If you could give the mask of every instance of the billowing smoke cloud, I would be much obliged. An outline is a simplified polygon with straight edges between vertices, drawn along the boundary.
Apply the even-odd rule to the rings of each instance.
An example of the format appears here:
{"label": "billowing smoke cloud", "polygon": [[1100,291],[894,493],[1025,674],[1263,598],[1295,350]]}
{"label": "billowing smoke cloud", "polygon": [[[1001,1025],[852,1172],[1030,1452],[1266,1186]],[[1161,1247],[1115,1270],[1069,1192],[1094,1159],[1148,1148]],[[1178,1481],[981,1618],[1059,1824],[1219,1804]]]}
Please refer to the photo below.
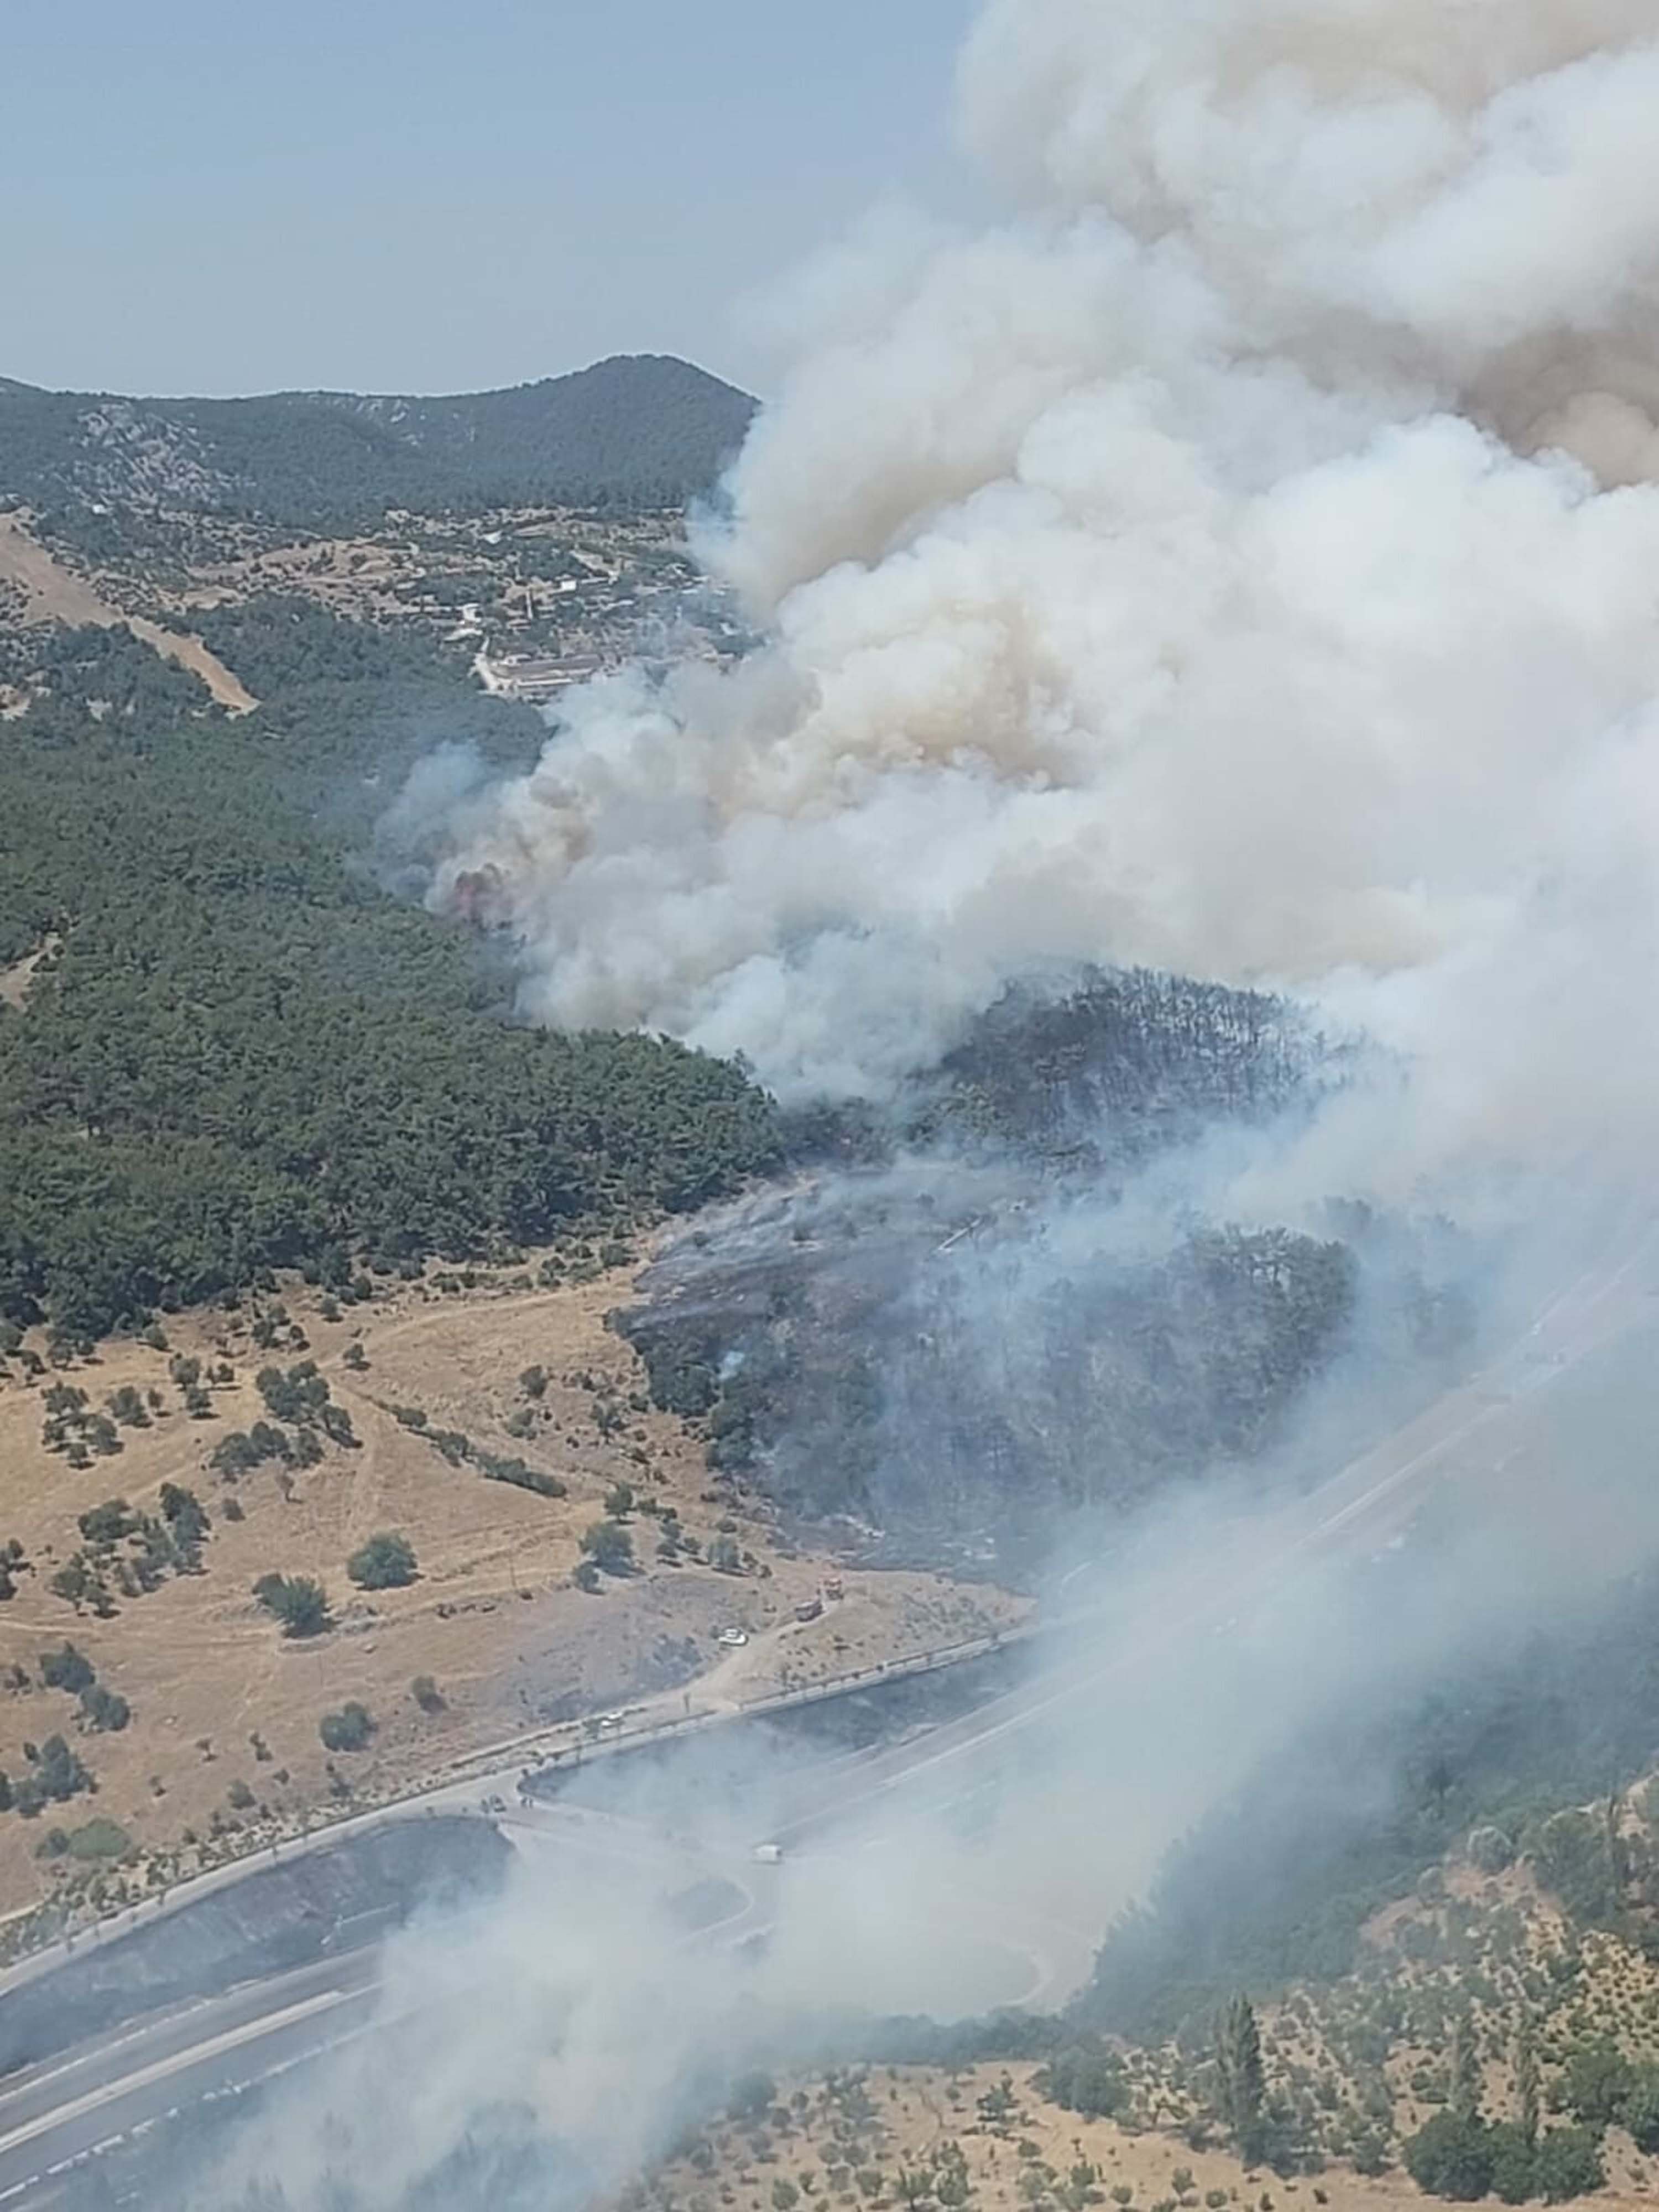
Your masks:
{"label": "billowing smoke cloud", "polygon": [[[641,1024],[749,1056],[781,1091],[875,1097],[936,1056],[1011,979],[1121,963],[1296,988],[1390,1048],[1388,1100],[1355,1083],[1328,1098],[1286,1168],[1279,1131],[1224,1126],[1122,1189],[1032,1201],[1031,1237],[927,1237],[908,1333],[931,1360],[947,1307],[993,1391],[1060,1425],[1044,1298],[1169,1245],[1182,1212],[1273,1219],[1300,1194],[1412,1186],[1499,1153],[1559,1168],[1616,1139],[1645,1162],[1659,1073],[1645,1013],[1659,949],[1659,48],[1641,0],[987,0],[961,69],[963,132],[1009,198],[1005,222],[978,237],[885,216],[805,274],[776,310],[798,353],[731,477],[728,518],[701,550],[769,641],[736,671],[619,676],[574,694],[537,769],[503,786],[447,754],[411,784],[387,841],[437,871],[434,896],[501,922],[521,946],[525,1011],[548,1022]],[[739,1789],[651,1772],[623,1811],[733,1889],[737,1910],[691,1941],[621,1828],[548,1830],[491,1917],[394,1947],[380,2031],[267,2112],[204,2203],[251,2203],[275,2173],[295,2206],[594,2203],[717,2098],[712,2073],[791,2051],[786,2028],[836,2004],[957,2009],[1074,1989],[1106,1920],[1143,1887],[1164,1846],[1272,1750],[1474,1660],[1516,1630],[1601,1605],[1610,1578],[1656,1550],[1650,1253],[1638,1232],[1588,1268],[1550,1253],[1554,1326],[1435,1416],[1462,1448],[1442,1466],[1413,1430],[1324,1500],[1297,1498],[1376,1415],[1359,1389],[1374,1326],[1275,1458],[1094,1521],[1079,1514],[1051,1596],[1095,1610],[1031,1729],[1000,1719],[972,1759],[930,1749],[908,1796],[829,1765],[845,1822],[796,1844],[765,1756]],[[894,1423],[918,1418],[898,1358],[884,1369]],[[875,1198],[933,1199],[910,1159]],[[1557,1428],[1527,1426],[1531,1395],[1554,1376]],[[1310,1819],[1334,1818],[1323,1772],[1309,1786]],[[793,1835],[769,1875],[752,1845]],[[1344,1819],[1382,1809],[1375,1778]]]}
{"label": "billowing smoke cloud", "polygon": [[1659,310],[1659,48],[1644,0],[990,0],[965,52],[959,97],[964,137],[1012,196],[1008,219],[977,237],[884,220],[805,276],[780,314],[800,347],[731,477],[729,520],[701,549],[770,641],[735,672],[618,678],[574,696],[538,768],[463,809],[434,896],[465,896],[522,943],[525,1011],[548,1022],[642,1024],[750,1058],[781,1091],[872,1095],[934,1054],[1007,978],[1092,959],[1304,989],[1423,1061],[1411,1175],[1493,1139],[1558,1157],[1618,1127],[1644,1142],[1656,1068],[1624,1014],[1654,969],[1659,544],[1659,374],[1648,365]]}

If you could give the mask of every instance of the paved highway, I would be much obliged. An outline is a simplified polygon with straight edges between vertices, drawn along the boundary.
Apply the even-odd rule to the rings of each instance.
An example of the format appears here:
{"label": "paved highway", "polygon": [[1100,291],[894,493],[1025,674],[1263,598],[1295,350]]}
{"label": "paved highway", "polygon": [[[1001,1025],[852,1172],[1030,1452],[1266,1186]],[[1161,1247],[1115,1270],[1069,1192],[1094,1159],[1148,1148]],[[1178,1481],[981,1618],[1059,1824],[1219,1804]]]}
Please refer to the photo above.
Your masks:
{"label": "paved highway", "polygon": [[[969,1796],[1019,1731],[1158,1666],[1177,1641],[1190,1644],[1195,1628],[1230,1629],[1243,1608],[1282,1589],[1324,1556],[1372,1551],[1400,1531],[1437,1486],[1450,1479],[1488,1481],[1534,1429],[1541,1393],[1599,1349],[1656,1318],[1655,1231],[1644,1220],[1633,1224],[1607,1255],[1559,1293],[1504,1354],[1310,1493],[1251,1525],[1222,1561],[1196,1569],[1187,1560],[1143,1580],[1139,1597],[1006,1694],[902,1742],[824,1762],[794,1777],[772,1802],[764,1836],[793,1858],[900,1825],[926,1802]],[[239,1988],[104,2037],[0,2085],[0,2207],[48,2203],[67,2172],[204,2099],[241,2091],[374,2026],[379,1954],[373,1948]],[[779,1873],[741,1852],[709,1852],[579,1803],[514,1808],[501,1823],[518,1848],[538,1854],[637,1857],[642,1875],[665,1887],[723,1887],[730,1905],[686,1940],[739,1945],[766,1933]],[[1048,1924],[1004,1899],[997,1905],[1012,1949],[1036,1963],[1031,1986],[1010,1996],[1040,1999],[1054,1973],[1051,1946],[1093,1940],[1095,1933]],[[493,1797],[514,1797],[521,1759],[434,1792],[422,1803],[445,1812],[477,1811]],[[330,1842],[386,1816],[377,1814],[312,1840]],[[13,1982],[52,1970],[49,1958],[14,1971]],[[210,1885],[246,1877],[246,1867],[220,1869]]]}
{"label": "paved highway", "polygon": [[265,2079],[370,2022],[380,1994],[378,1959],[367,1949],[349,1960],[331,1960],[164,2012],[10,2077],[0,2096],[0,2203],[15,2203],[77,2162],[195,2104]]}

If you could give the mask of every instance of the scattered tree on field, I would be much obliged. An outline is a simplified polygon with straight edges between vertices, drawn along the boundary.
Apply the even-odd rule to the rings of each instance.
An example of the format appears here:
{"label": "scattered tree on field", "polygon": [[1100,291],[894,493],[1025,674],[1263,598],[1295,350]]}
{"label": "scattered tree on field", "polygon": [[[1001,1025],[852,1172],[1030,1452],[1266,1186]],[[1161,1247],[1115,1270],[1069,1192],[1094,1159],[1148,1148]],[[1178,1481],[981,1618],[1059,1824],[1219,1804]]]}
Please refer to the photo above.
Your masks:
{"label": "scattered tree on field", "polygon": [[367,1747],[377,1727],[368,1710],[359,1702],[352,1699],[337,1711],[325,1714],[319,1723],[319,1733],[325,1747],[332,1753],[358,1751]]}
{"label": "scattered tree on field", "polygon": [[580,1539],[581,1548],[593,1565],[605,1573],[619,1577],[632,1572],[635,1564],[631,1534],[615,1519],[606,1519],[590,1525]]}
{"label": "scattered tree on field", "polygon": [[398,1532],[383,1531],[374,1534],[347,1561],[348,1577],[360,1588],[376,1590],[406,1586],[416,1579],[417,1562],[415,1550],[406,1537]]}
{"label": "scattered tree on field", "polygon": [[44,1687],[60,1690],[77,1697],[93,1686],[97,1675],[93,1663],[72,1644],[66,1640],[58,1651],[42,1654],[39,1667]]}
{"label": "scattered tree on field", "polygon": [[323,1632],[330,1625],[328,1600],[323,1586],[313,1578],[270,1573],[260,1577],[253,1586],[253,1595],[281,1622],[284,1635],[294,1639],[311,1637]]}

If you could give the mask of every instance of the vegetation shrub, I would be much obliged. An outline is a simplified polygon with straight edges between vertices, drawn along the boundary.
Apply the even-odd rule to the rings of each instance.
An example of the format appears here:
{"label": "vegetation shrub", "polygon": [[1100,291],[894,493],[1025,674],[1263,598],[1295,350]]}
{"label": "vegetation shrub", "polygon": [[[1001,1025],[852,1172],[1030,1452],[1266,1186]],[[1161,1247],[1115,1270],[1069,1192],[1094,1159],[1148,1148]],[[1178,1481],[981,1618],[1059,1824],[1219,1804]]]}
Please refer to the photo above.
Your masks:
{"label": "vegetation shrub", "polygon": [[1413,2180],[1427,2193],[1460,2201],[1474,2201],[1488,2194],[1492,2183],[1493,2157],[1489,2129],[1477,2118],[1468,2118],[1447,2111],[1434,2114],[1403,2146],[1404,2162]]}
{"label": "vegetation shrub", "polygon": [[[92,1774],[59,1733],[52,1735],[38,1747],[30,1763],[32,1769],[15,1784],[13,1793],[15,1808],[25,1818],[36,1817],[48,1802],[62,1802],[93,1787]],[[25,1746],[26,1759],[31,1747]]]}
{"label": "vegetation shrub", "polygon": [[253,1595],[281,1624],[286,1637],[302,1639],[320,1633],[330,1625],[328,1599],[321,1584],[308,1577],[289,1577],[275,1572],[261,1577],[253,1585]]}
{"label": "vegetation shrub", "polygon": [[194,1491],[170,1481],[162,1483],[158,1498],[161,1515],[183,1552],[195,1553],[210,1532],[210,1518]]}
{"label": "vegetation shrub", "polygon": [[548,1498],[560,1498],[567,1493],[567,1486],[561,1479],[544,1471],[531,1468],[520,1456],[501,1456],[475,1447],[471,1454],[484,1480],[504,1483]]}
{"label": "vegetation shrub", "polygon": [[1575,2125],[1551,2130],[1539,2140],[1534,2168],[1536,2191],[1549,2203],[1561,2203],[1602,2188],[1606,2179],[1599,2132],[1591,2127]]}
{"label": "vegetation shrub", "polygon": [[591,1562],[603,1572],[614,1576],[623,1576],[634,1571],[635,1559],[631,1533],[615,1519],[605,1519],[590,1525],[580,1539],[581,1549]]}
{"label": "vegetation shrub", "polygon": [[88,1728],[99,1732],[117,1733],[125,1729],[131,1718],[131,1709],[126,1698],[100,1684],[94,1684],[82,1692],[81,1698],[81,1710]]}
{"label": "vegetation shrub", "polygon": [[358,1751],[367,1747],[375,1731],[377,1725],[366,1706],[353,1699],[337,1711],[324,1714],[319,1722],[319,1733],[325,1747],[331,1753]]}
{"label": "vegetation shrub", "polygon": [[58,1651],[43,1654],[39,1664],[43,1686],[63,1691],[77,1697],[91,1688],[96,1679],[95,1668],[76,1647],[66,1641]]}
{"label": "vegetation shrub", "polygon": [[1626,2100],[1636,2082],[1631,2064],[1611,2039],[1600,2036],[1591,2041],[1577,2043],[1568,2054],[1560,2084],[1563,2102],[1577,2120],[1599,2129],[1621,2119]]}
{"label": "vegetation shrub", "polygon": [[1483,1824],[1472,1830],[1468,1838],[1468,1852],[1470,1862],[1479,1871],[1490,1875],[1501,1874],[1512,1863],[1515,1856],[1514,1844],[1504,1830],[1492,1824]]}
{"label": "vegetation shrub", "polygon": [[739,2077],[732,2085],[728,2100],[728,2112],[732,2118],[740,2122],[752,2122],[763,2118],[776,2100],[777,2089],[775,2079],[764,2072],[752,2071]]}
{"label": "vegetation shrub", "polygon": [[376,1590],[406,1586],[417,1578],[417,1559],[413,1547],[404,1534],[386,1530],[374,1535],[347,1560],[347,1577],[360,1588]]}
{"label": "vegetation shrub", "polygon": [[1517,2204],[1528,2201],[1537,2192],[1535,2142],[1519,2121],[1505,2121],[1492,2124],[1487,2130],[1487,2146],[1490,2158],[1492,2190],[1506,2203]]}
{"label": "vegetation shrub", "polygon": [[1659,2067],[1649,2063],[1634,2069],[1620,2110],[1619,2118],[1641,2152],[1649,2156],[1659,2152]]}
{"label": "vegetation shrub", "polygon": [[1559,1812],[1544,1822],[1533,1841],[1532,1856],[1540,1881],[1558,1894],[1571,1916],[1583,1919],[1604,1919],[1615,1910],[1619,1900],[1616,1870],[1609,1860],[1602,1823],[1575,1806]]}
{"label": "vegetation shrub", "polygon": [[111,1860],[124,1856],[131,1847],[131,1838],[116,1820],[97,1815],[69,1832],[66,1849],[70,1856],[82,1861]]}
{"label": "vegetation shrub", "polygon": [[137,1527],[137,1519],[125,1498],[111,1499],[78,1516],[78,1525],[84,1540],[92,1544],[116,1543]]}
{"label": "vegetation shrub", "polygon": [[1556,2127],[1534,2139],[1519,2121],[1489,2123],[1471,2113],[1448,2110],[1436,2114],[1404,2142],[1403,2154],[1408,2172],[1425,2192],[1456,2201],[1473,2201],[1494,2191],[1506,2203],[1517,2204],[1540,2197],[1551,2203],[1564,2203],[1601,2188],[1606,2179],[1598,2127],[1580,2124]]}
{"label": "vegetation shrub", "polygon": [[1038,2093],[1050,2100],[1087,2118],[1108,2118],[1121,2110],[1127,2100],[1127,2087],[1121,2061],[1103,2042],[1091,2038],[1048,2060],[1034,2079]]}

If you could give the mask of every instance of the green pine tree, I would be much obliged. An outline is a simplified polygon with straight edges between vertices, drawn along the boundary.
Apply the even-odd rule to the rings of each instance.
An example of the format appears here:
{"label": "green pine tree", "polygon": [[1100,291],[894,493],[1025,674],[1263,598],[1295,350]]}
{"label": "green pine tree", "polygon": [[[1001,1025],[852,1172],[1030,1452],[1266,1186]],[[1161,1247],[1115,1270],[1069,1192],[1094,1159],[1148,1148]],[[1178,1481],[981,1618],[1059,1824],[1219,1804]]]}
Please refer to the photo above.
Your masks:
{"label": "green pine tree", "polygon": [[1453,2025],[1449,2057],[1450,2110],[1461,2119],[1469,2121],[1478,2118],[1483,2087],[1474,2023],[1466,2012]]}
{"label": "green pine tree", "polygon": [[1515,2081],[1519,2124],[1529,2145],[1536,2144],[1540,2125],[1540,2072],[1535,2041],[1530,2021],[1524,2024],[1516,2040],[1515,2065]]}
{"label": "green pine tree", "polygon": [[1221,2020],[1217,2053],[1224,2117],[1243,2157],[1249,2162],[1260,2157],[1264,2139],[1265,2075],[1259,2029],[1250,2001],[1242,1993],[1230,2003]]}

